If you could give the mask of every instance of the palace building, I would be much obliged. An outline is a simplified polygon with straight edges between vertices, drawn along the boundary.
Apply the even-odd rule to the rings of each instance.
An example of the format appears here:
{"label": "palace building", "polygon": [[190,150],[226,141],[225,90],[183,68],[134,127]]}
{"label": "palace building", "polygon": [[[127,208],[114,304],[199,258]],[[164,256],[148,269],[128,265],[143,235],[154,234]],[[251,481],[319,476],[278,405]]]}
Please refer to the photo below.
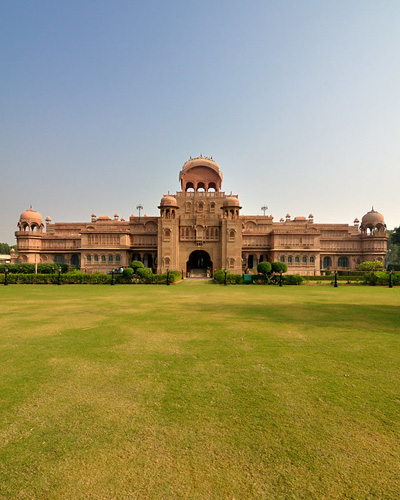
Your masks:
{"label": "palace building", "polygon": [[183,270],[185,275],[199,276],[224,267],[233,273],[252,272],[260,261],[280,261],[288,264],[288,274],[318,275],[327,270],[356,270],[361,262],[379,260],[384,262],[387,246],[386,226],[382,215],[373,209],[352,225],[337,223],[331,224],[315,223],[313,216],[291,218],[290,214],[276,223],[271,215],[243,215],[238,196],[221,191],[223,176],[218,164],[211,158],[201,156],[187,160],[179,174],[181,191],[162,196],[159,207],[159,216],[130,216],[129,221],[122,218],[116,213],[113,218],[105,215],[97,216],[93,213],[90,221],[81,223],[61,222],[53,223],[48,216],[43,224],[41,215],[31,208],[21,213],[16,234],[18,253],[12,254],[12,262],[43,263],[66,263],[88,273],[109,271],[115,268],[129,265],[132,260],[139,260],[155,272],[162,273],[168,269]]}

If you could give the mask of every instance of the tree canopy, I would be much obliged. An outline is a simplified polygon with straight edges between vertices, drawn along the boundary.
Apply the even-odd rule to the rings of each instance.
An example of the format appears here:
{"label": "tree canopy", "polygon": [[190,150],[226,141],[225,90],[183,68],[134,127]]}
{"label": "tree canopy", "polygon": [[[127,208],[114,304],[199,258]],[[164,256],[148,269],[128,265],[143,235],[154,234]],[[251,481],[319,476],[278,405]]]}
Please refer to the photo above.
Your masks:
{"label": "tree canopy", "polygon": [[11,253],[11,249],[14,249],[16,252],[17,250],[17,246],[15,245],[10,245],[6,243],[0,243],[0,254],[8,255]]}
{"label": "tree canopy", "polygon": [[268,262],[260,262],[257,266],[257,272],[262,274],[265,275],[269,274],[271,271],[271,264]]}
{"label": "tree canopy", "polygon": [[383,269],[384,266],[382,262],[377,260],[375,261],[366,261],[360,264],[359,266],[359,270],[362,271],[374,271],[378,270]]}
{"label": "tree canopy", "polygon": [[286,264],[282,262],[273,262],[272,265],[272,272],[277,273],[281,273],[279,272],[286,273],[288,269],[288,268]]}
{"label": "tree canopy", "polygon": [[392,244],[400,246],[400,225],[399,227],[395,228],[392,234],[391,235],[391,240]]}

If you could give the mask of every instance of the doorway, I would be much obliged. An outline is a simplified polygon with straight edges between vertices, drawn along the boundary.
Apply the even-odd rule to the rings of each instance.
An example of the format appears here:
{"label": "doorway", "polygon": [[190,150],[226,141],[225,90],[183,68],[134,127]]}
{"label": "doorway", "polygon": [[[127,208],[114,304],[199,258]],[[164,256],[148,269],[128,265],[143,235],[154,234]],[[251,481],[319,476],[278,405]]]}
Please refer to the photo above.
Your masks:
{"label": "doorway", "polygon": [[187,262],[186,268],[187,276],[194,277],[207,277],[207,272],[208,270],[212,276],[212,269],[213,265],[210,256],[206,251],[202,250],[196,250],[191,253]]}

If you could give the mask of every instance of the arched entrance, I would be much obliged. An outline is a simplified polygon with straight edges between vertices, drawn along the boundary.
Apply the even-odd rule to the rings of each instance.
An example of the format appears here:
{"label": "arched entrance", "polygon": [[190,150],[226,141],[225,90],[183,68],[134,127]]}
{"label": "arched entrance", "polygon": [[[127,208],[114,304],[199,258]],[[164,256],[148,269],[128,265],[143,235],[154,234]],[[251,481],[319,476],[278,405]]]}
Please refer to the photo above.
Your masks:
{"label": "arched entrance", "polygon": [[207,277],[207,270],[209,270],[211,274],[213,265],[210,256],[206,251],[202,250],[196,250],[191,253],[187,262],[186,270],[190,275],[192,277]]}

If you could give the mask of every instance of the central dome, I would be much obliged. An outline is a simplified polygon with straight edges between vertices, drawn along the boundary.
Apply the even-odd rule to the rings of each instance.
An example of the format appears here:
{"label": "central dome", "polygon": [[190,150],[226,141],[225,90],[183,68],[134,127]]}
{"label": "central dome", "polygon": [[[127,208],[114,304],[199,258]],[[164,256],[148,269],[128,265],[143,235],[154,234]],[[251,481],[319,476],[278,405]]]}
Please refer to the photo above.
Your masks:
{"label": "central dome", "polygon": [[192,189],[197,192],[202,190],[207,191],[214,190],[218,192],[220,190],[223,177],[222,173],[219,168],[219,165],[210,157],[198,156],[200,157],[192,158],[185,162],[179,175],[179,179],[181,183],[182,190],[185,191]]}

